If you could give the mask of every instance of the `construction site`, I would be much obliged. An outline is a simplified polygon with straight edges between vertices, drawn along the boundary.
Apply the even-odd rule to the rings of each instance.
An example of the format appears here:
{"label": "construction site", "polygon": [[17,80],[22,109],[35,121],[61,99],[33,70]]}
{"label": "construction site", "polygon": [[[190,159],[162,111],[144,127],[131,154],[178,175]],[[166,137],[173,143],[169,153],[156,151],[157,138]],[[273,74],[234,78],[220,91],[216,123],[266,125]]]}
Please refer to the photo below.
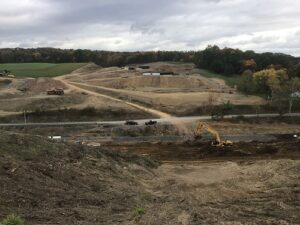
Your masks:
{"label": "construction site", "polygon": [[49,224],[133,224],[163,224],[196,225],[200,224],[237,225],[272,224],[293,225],[300,224],[300,184],[299,180],[300,164],[300,114],[295,113],[282,117],[266,111],[222,115],[216,119],[208,113],[209,109],[229,102],[237,108],[241,106],[255,109],[264,105],[265,101],[262,97],[240,93],[233,87],[227,85],[223,79],[203,77],[193,63],[175,63],[158,62],[120,67],[103,68],[91,63],[66,75],[50,78],[0,77],[0,185],[0,219],[10,214],[17,214],[30,224],[36,225]]}

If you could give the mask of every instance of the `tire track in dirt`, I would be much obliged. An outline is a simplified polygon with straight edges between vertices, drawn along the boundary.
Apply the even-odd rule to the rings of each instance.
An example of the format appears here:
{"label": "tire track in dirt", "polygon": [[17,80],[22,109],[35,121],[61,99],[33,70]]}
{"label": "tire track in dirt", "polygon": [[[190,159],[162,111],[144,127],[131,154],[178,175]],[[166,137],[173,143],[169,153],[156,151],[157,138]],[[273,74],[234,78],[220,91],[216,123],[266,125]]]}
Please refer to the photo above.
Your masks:
{"label": "tire track in dirt", "polygon": [[[62,77],[56,77],[55,79],[59,80],[69,87],[71,89],[73,89],[79,91],[83,91],[92,95],[93,95],[106,98],[115,101],[123,103],[143,111],[151,114],[160,118],[169,118],[169,120],[173,125],[177,127],[179,133],[183,135],[187,139],[191,138],[193,135],[193,131],[188,128],[180,119],[169,114],[155,109],[142,106],[138,104],[126,101],[109,95],[101,94],[95,91],[89,90],[88,91],[89,86],[91,88],[97,88],[105,90],[117,92],[117,90],[100,86],[93,85],[80,83],[71,81],[69,82]],[[82,87],[80,87],[76,85],[80,85]],[[87,88],[82,88],[85,87]]]}
{"label": "tire track in dirt", "polygon": [[[130,102],[113,97],[108,95],[102,94],[99,93],[95,91],[89,90],[88,89],[76,86],[76,82],[69,82],[63,79],[63,77],[56,77],[55,79],[60,81],[62,82],[72,90],[80,91],[81,92],[85,92],[92,95],[101,97],[122,103],[123,103],[138,109],[151,114],[160,118],[167,118],[172,117],[171,115],[161,111],[154,109],[145,107],[135,103]],[[89,86],[89,85],[84,84],[80,84],[80,85]]]}

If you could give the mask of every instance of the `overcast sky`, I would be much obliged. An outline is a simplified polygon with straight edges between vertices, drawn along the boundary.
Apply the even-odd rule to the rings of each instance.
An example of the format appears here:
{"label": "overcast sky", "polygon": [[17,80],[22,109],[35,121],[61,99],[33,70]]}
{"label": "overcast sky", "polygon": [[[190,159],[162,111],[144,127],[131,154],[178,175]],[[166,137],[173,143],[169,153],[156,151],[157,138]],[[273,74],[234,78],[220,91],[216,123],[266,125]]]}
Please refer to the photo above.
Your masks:
{"label": "overcast sky", "polygon": [[203,49],[210,44],[215,44],[221,47],[231,47],[245,50],[250,49],[259,52],[267,51],[288,53],[300,57],[300,0],[294,0],[0,0],[0,48],[13,47],[40,47],[81,48],[120,51],[173,50],[196,50]]}

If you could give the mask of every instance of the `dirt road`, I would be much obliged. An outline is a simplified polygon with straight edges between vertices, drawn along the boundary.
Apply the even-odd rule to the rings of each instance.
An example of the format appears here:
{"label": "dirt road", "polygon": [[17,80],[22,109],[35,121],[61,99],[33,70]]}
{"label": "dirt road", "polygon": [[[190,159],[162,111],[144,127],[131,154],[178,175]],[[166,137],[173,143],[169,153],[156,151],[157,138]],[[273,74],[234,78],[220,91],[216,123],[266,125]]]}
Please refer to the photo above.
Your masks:
{"label": "dirt road", "polygon": [[139,109],[143,111],[151,114],[160,118],[165,118],[172,117],[171,115],[164,112],[158,110],[145,107],[135,103],[130,102],[116,98],[111,96],[98,93],[95,91],[90,90],[76,86],[76,83],[73,82],[71,83],[63,79],[63,77],[56,77],[55,79],[60,81],[62,82],[72,90],[77,90],[75,91],[83,92],[96,96],[103,97],[109,99],[113,101],[124,103],[135,108]]}

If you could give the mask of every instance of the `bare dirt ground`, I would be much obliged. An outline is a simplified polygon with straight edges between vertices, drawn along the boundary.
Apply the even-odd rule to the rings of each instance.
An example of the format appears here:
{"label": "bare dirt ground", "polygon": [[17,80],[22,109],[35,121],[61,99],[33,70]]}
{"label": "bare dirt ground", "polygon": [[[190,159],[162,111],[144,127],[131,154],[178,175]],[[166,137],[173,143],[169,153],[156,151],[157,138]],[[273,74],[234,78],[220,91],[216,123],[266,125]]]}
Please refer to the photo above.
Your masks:
{"label": "bare dirt ground", "polygon": [[[112,125],[105,125],[101,126],[76,128],[77,129],[55,127],[49,128],[35,128],[24,130],[33,134],[41,134],[61,135],[65,136],[68,140],[76,142],[76,141],[95,142],[100,143],[103,145],[119,142],[123,144],[128,143],[134,144],[142,142],[158,144],[169,143],[179,143],[185,141],[192,140],[194,136],[194,132],[198,123],[196,122],[165,123],[159,123],[153,126],[145,126],[143,123],[138,126]],[[284,120],[276,122],[264,119],[256,121],[253,120],[249,122],[243,121],[206,121],[205,123],[219,132],[221,139],[226,139],[234,141],[269,141],[287,136],[292,138],[293,134],[300,134],[299,118],[288,118]],[[203,130],[202,134],[205,141],[214,140],[213,136],[204,130]]]}
{"label": "bare dirt ground", "polygon": [[101,97],[112,101],[127,105],[143,111],[147,113],[150,113],[154,115],[155,116],[163,118],[167,117],[171,117],[171,115],[154,109],[149,108],[127,101],[112,97],[108,95],[100,94],[98,92],[85,89],[86,88],[79,87],[73,84],[74,83],[69,83],[61,78],[56,78],[65,84],[67,86],[73,90],[75,90],[85,92],[93,96]]}
{"label": "bare dirt ground", "polygon": [[[129,71],[117,67],[105,68],[101,68],[94,64],[89,64],[77,70],[70,74],[56,78],[40,78],[34,79],[30,78],[10,79],[5,78],[0,80],[0,101],[1,105],[0,109],[1,115],[6,115],[9,113],[22,112],[23,110],[32,111],[45,109],[50,110],[69,108],[79,109],[90,106],[105,110],[112,108],[122,109],[129,111],[135,111],[141,113],[150,113],[159,117],[167,117],[171,114],[176,115],[183,115],[190,112],[203,105],[208,104],[221,104],[229,101],[234,104],[245,104],[254,105],[263,103],[261,98],[253,96],[245,96],[235,92],[233,89],[225,85],[224,81],[217,79],[209,79],[202,76],[198,73],[193,64],[151,63],[149,65],[151,71],[171,71],[177,75],[171,76],[151,77],[141,76],[143,70]],[[50,96],[46,95],[46,91],[54,87],[59,88],[64,88],[66,94],[63,96]]]}
{"label": "bare dirt ground", "polygon": [[[112,111],[122,111],[126,114],[131,113],[139,118],[143,116],[149,116],[141,110],[133,106],[124,103],[118,100],[110,99],[100,95],[101,94],[88,93],[88,91],[77,88],[71,88],[63,82],[50,78],[40,78],[36,79],[28,78],[23,78],[21,79],[0,79],[0,116],[6,116],[21,113],[25,110],[29,112],[34,111],[47,111],[52,110],[73,108],[74,109],[83,109],[88,107],[92,107],[98,110],[107,111],[108,114]],[[62,96],[50,96],[46,94],[46,91],[52,88],[63,88],[66,94]],[[123,117],[112,118],[109,114],[109,119],[119,119]],[[102,120],[106,118],[98,118]]]}
{"label": "bare dirt ground", "polygon": [[228,162],[184,164],[164,164],[157,171],[160,176],[156,179],[152,180],[154,187],[151,192],[161,197],[165,197],[169,199],[162,208],[153,206],[150,211],[155,213],[151,215],[146,215],[141,221],[152,221],[148,224],[158,224],[166,218],[172,223],[161,223],[164,224],[252,224],[299,224],[299,215],[296,210],[299,210],[299,182],[297,173],[299,172],[299,160],[268,160],[241,162]]}
{"label": "bare dirt ground", "polygon": [[[0,132],[0,163],[0,218],[12,213],[18,214],[26,220],[28,224],[38,225],[47,224],[133,224],[142,224],[149,225],[164,224],[189,225],[210,224],[225,225],[223,224],[251,225],[270,224],[295,225],[300,223],[299,208],[300,187],[299,176],[300,167],[299,142],[279,142],[268,145],[256,143],[244,145],[240,144],[230,149],[217,149],[204,144],[173,146],[167,145],[135,146],[139,149],[151,150],[161,157],[173,159],[173,163],[160,163],[144,157],[122,153],[125,150],[121,146],[114,148],[103,147],[93,148],[65,143],[55,143],[40,137],[6,132]],[[183,156],[193,157],[193,161],[185,162]],[[201,156],[202,161],[195,161],[195,157]]]}
{"label": "bare dirt ground", "polygon": [[257,105],[265,103],[260,97],[252,96],[246,96],[238,93],[234,90],[226,85],[223,80],[205,78],[198,73],[193,64],[150,63],[150,71],[168,71],[173,72],[177,75],[159,76],[142,76],[143,70],[129,71],[115,67],[102,69],[96,67],[88,68],[86,72],[84,68],[69,75],[61,77],[69,82],[73,82],[72,84],[91,91],[96,91],[101,94],[104,94],[149,106],[159,110],[173,113],[185,111],[190,111],[198,106],[209,104],[208,101],[212,101],[212,104],[221,104],[229,101],[233,104],[240,105]]}
{"label": "bare dirt ground", "polygon": [[[300,224],[300,184],[299,177],[300,167],[299,140],[282,140],[264,143],[256,142],[237,142],[232,147],[222,148],[213,146],[208,142],[185,141],[142,143],[119,143],[112,141],[97,147],[67,142],[57,142],[47,139],[48,135],[68,135],[72,138],[132,135],[132,137],[152,135],[185,135],[193,132],[195,124],[181,124],[183,123],[152,126],[123,127],[72,128],[42,128],[7,131],[0,131],[0,220],[10,214],[17,214],[26,220],[27,224],[37,225],[52,224],[70,224],[87,225],[94,224],[155,225],[159,224],[190,225],[208,224],[225,225],[248,225],[273,224],[292,225]],[[51,110],[64,107],[82,108],[92,106],[105,110],[117,108],[131,112],[151,113],[161,117],[170,116],[162,111],[178,111],[192,108],[205,103],[213,96],[215,105],[228,100],[236,104],[259,104],[263,101],[257,97],[228,93],[233,90],[226,86],[221,80],[203,78],[195,69],[193,64],[149,63],[153,71],[171,71],[179,75],[160,78],[141,78],[141,71],[130,72],[117,68],[107,68],[103,69],[91,64],[79,69],[73,73],[54,80],[48,78],[36,79],[13,79],[9,81],[0,80],[0,112],[6,115],[20,111],[25,107]],[[253,124],[240,121],[207,122],[223,135],[230,134],[283,133],[300,132],[299,123],[269,123],[265,121]],[[45,95],[45,89],[60,86],[66,90],[66,95],[59,97]],[[29,89],[25,93],[18,91],[19,86]]]}

